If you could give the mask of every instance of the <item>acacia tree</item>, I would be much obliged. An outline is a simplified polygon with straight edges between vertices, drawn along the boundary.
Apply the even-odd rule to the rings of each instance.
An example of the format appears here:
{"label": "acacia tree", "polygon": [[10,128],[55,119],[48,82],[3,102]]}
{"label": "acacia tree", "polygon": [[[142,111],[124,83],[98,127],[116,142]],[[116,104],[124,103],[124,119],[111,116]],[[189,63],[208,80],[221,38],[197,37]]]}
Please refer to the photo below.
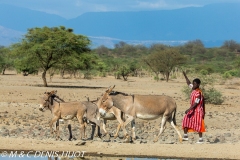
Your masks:
{"label": "acacia tree", "polygon": [[226,40],[228,41],[224,41],[223,45],[220,47],[226,49],[232,52],[236,50],[239,50],[240,48],[240,44],[239,44],[234,40]]}
{"label": "acacia tree", "polygon": [[179,53],[178,49],[174,48],[167,48],[169,49],[161,50],[157,50],[152,53],[146,58],[145,57],[144,61],[151,70],[155,73],[157,77],[161,72],[165,77],[167,82],[168,82],[170,74],[175,67],[179,65],[184,64],[185,60],[185,57]]}
{"label": "acacia tree", "polygon": [[90,40],[86,36],[74,34],[72,29],[67,29],[63,26],[55,27],[51,28],[47,27],[39,28],[34,28],[28,29],[27,33],[24,37],[21,42],[16,45],[14,49],[15,53],[19,55],[20,53],[24,57],[29,60],[36,66],[43,70],[42,75],[43,83],[45,87],[47,87],[46,74],[49,69],[58,65],[58,63],[65,61],[67,63],[72,63],[68,61],[73,58],[68,58],[73,56],[82,54],[83,53],[91,51],[88,46],[90,45]]}
{"label": "acacia tree", "polygon": [[206,53],[206,50],[202,41],[198,39],[191,41],[189,41],[186,43],[181,47],[181,51],[180,52],[185,54],[192,55],[201,55]]}
{"label": "acacia tree", "polygon": [[5,72],[5,71],[8,67],[9,68],[13,67],[13,60],[10,48],[6,47],[0,46],[0,70],[4,76]]}
{"label": "acacia tree", "polygon": [[92,53],[84,53],[80,55],[79,58],[78,62],[74,65],[73,70],[83,70],[84,72],[84,78],[89,79],[91,76],[91,72],[89,72],[95,68],[97,68],[98,64],[98,60],[99,60],[97,55]]}

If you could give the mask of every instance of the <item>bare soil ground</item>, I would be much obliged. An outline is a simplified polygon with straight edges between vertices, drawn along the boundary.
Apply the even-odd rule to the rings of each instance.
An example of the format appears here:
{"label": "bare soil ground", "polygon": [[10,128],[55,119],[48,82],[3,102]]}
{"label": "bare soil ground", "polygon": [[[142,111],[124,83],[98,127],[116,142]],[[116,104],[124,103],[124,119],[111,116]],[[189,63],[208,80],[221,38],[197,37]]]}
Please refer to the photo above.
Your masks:
{"label": "bare soil ground", "polygon": [[[158,133],[161,119],[149,121],[136,120],[136,134],[138,139],[132,143],[123,143],[122,131],[116,140],[111,136],[107,136],[101,139],[97,138],[91,141],[87,141],[84,145],[79,144],[83,141],[78,140],[79,130],[77,121],[72,122],[73,126],[73,133],[76,138],[74,141],[67,141],[68,133],[65,124],[60,124],[60,128],[62,140],[57,141],[50,135],[48,123],[51,118],[51,111],[41,112],[38,110],[39,104],[39,97],[46,91],[57,90],[60,97],[67,101],[85,101],[88,96],[92,101],[98,98],[109,86],[116,85],[115,90],[131,94],[169,95],[175,99],[178,105],[177,114],[177,124],[181,127],[181,122],[184,115],[184,111],[189,107],[189,102],[184,96],[182,92],[183,86],[187,84],[180,74],[177,79],[173,79],[168,82],[163,81],[155,82],[152,77],[129,77],[129,81],[118,80],[113,77],[95,78],[90,80],[82,79],[71,79],[67,77],[63,79],[57,76],[53,77],[52,83],[48,82],[49,87],[42,87],[42,80],[40,75],[32,75],[26,76],[18,75],[13,72],[6,72],[8,75],[0,75],[0,153],[6,151],[60,151],[86,151],[84,156],[94,156],[133,157],[154,157],[158,158],[203,159],[240,159],[240,109],[239,105],[240,83],[240,79],[234,79],[227,81],[222,81],[215,85],[216,89],[222,92],[225,99],[223,105],[217,105],[207,104],[205,121],[207,131],[203,134],[204,144],[195,144],[199,136],[195,133],[189,133],[190,140],[179,143],[177,134],[171,126],[167,123],[167,127],[157,143],[152,142],[154,135]],[[107,129],[109,130],[110,135],[114,134],[117,125],[117,121],[108,121]],[[88,136],[92,127],[88,125]],[[196,78],[189,76],[190,79]]]}

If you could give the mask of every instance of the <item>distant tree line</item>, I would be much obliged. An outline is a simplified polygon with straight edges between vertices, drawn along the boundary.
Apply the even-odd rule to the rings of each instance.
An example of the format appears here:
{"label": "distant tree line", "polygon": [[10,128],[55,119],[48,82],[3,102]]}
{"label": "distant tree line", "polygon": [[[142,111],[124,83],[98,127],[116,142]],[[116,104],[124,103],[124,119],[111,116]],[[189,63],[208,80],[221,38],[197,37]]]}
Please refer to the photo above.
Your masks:
{"label": "distant tree line", "polygon": [[74,34],[72,29],[61,26],[53,27],[33,28],[29,29],[20,42],[13,44],[8,47],[0,46],[0,70],[3,75],[6,69],[14,69],[26,76],[29,74],[37,74],[41,72],[44,86],[48,86],[46,78],[47,72],[52,78],[54,74],[58,74],[63,77],[67,73],[76,78],[83,74],[83,78],[90,78],[94,76],[106,76],[111,75],[118,79],[122,79],[127,81],[129,76],[141,77],[145,74],[152,74],[156,80],[160,80],[160,74],[163,79],[167,81],[171,78],[171,74],[182,68],[191,70],[191,72],[200,73],[205,76],[216,72],[226,78],[234,76],[239,77],[240,73],[239,69],[240,65],[240,44],[233,40],[226,40],[221,47],[211,48],[205,48],[201,40],[193,40],[179,46],[170,46],[162,44],[153,44],[149,47],[142,45],[134,45],[121,42],[115,45],[113,49],[108,48],[102,45],[94,49],[90,49],[91,42],[86,36]]}

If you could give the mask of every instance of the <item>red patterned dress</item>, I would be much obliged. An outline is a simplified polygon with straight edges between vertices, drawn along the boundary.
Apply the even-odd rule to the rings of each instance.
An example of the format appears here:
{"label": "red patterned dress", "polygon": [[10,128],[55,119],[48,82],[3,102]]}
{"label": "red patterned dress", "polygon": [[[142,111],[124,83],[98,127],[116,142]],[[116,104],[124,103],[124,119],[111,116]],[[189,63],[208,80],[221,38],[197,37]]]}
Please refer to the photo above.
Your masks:
{"label": "red patterned dress", "polygon": [[194,90],[193,90],[190,97],[190,102],[191,106],[190,107],[195,103],[196,98],[200,97],[200,100],[197,106],[193,109],[188,112],[184,117],[182,123],[182,127],[184,128],[188,128],[188,132],[194,131],[199,132],[205,132],[204,119],[205,112],[204,97],[202,91],[198,88]]}

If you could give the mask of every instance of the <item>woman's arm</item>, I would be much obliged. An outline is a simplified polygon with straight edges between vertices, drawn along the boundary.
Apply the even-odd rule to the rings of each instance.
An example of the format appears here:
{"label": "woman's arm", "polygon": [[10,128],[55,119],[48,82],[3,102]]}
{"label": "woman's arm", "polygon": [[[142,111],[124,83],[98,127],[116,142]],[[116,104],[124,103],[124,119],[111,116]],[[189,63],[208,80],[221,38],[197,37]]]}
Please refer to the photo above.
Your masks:
{"label": "woman's arm", "polygon": [[190,110],[195,109],[200,102],[201,98],[201,96],[200,96],[196,98],[194,103],[190,108],[185,111],[185,114],[187,114]]}
{"label": "woman's arm", "polygon": [[183,74],[186,80],[188,87],[191,83],[187,76],[185,72],[183,70]]}

